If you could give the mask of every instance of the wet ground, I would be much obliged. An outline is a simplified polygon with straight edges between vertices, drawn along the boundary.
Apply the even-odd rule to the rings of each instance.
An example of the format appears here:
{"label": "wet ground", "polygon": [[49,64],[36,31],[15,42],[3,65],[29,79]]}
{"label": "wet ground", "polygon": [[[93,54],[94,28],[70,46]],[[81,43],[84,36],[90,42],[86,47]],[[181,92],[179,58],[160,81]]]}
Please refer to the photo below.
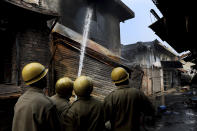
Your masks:
{"label": "wet ground", "polygon": [[165,96],[165,104],[167,107],[168,108],[166,112],[162,113],[160,117],[157,118],[155,124],[150,127],[150,125],[147,129],[149,130],[147,131],[197,131],[197,108],[191,108],[187,106],[188,105],[183,102],[188,98],[188,96],[184,96],[183,93],[176,92],[166,95]]}

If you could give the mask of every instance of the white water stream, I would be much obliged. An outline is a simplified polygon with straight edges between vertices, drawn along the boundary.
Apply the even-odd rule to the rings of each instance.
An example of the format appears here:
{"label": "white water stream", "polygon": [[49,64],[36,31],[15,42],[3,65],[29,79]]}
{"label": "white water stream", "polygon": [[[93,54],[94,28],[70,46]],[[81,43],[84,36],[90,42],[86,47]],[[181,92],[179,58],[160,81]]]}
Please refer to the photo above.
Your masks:
{"label": "white water stream", "polygon": [[90,8],[87,8],[87,11],[84,24],[83,33],[83,39],[81,45],[80,57],[79,66],[78,73],[78,77],[81,76],[82,69],[83,67],[83,63],[85,55],[85,51],[88,38],[89,32],[91,21],[92,16],[93,12],[94,11]]}

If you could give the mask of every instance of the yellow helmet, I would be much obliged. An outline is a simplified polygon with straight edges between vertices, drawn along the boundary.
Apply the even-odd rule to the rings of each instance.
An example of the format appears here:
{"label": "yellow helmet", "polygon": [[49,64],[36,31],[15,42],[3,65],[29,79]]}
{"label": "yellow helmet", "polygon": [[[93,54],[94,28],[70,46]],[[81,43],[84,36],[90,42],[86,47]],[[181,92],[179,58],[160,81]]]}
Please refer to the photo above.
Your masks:
{"label": "yellow helmet", "polygon": [[27,85],[33,84],[34,83],[40,80],[45,76],[46,76],[46,75],[48,71],[48,69],[46,69],[43,65],[39,63],[33,62],[34,63],[30,63],[25,66],[22,71],[22,77],[26,84]]}
{"label": "yellow helmet", "polygon": [[56,88],[56,93],[62,96],[67,96],[71,94],[72,94],[73,86],[73,82],[70,78],[66,77],[62,77],[64,78],[61,78],[57,81],[55,86]]}
{"label": "yellow helmet", "polygon": [[129,75],[125,69],[121,67],[116,67],[118,68],[114,68],[111,73],[111,78],[114,84],[115,83],[120,83],[125,81],[128,80],[129,76]]}
{"label": "yellow helmet", "polygon": [[91,78],[87,76],[81,76],[77,78],[74,82],[74,90],[76,95],[79,96],[89,96],[91,93],[93,89],[93,83]]}

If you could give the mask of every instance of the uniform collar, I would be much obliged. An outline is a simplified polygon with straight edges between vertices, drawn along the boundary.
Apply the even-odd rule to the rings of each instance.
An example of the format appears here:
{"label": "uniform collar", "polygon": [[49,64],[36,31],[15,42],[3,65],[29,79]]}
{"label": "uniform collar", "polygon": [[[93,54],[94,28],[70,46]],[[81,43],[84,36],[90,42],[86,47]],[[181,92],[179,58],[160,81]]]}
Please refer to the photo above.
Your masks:
{"label": "uniform collar", "polygon": [[65,100],[69,101],[69,98],[67,97],[63,97],[63,96],[56,93],[55,96],[61,98],[61,99],[65,99]]}
{"label": "uniform collar", "polygon": [[78,100],[87,100],[91,98],[91,96],[88,96],[84,97],[78,97]]}
{"label": "uniform collar", "polygon": [[120,85],[122,86],[118,86],[117,85],[118,89],[130,88],[130,86],[128,85]]}
{"label": "uniform collar", "polygon": [[36,87],[29,87],[28,91],[38,92],[39,93],[43,93],[43,89]]}

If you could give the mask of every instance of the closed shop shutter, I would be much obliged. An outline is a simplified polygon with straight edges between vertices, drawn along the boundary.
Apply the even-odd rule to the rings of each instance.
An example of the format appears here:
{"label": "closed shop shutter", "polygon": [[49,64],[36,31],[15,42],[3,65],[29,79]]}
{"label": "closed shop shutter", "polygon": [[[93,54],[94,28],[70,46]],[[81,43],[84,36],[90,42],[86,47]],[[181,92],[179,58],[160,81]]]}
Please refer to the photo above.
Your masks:
{"label": "closed shop shutter", "polygon": [[[110,74],[113,68],[113,67],[103,63],[94,58],[87,55],[85,55],[82,72],[82,75],[86,75],[91,77],[94,81],[94,86],[93,95],[99,98],[100,99],[102,99],[112,91],[116,88],[115,87],[113,83],[111,81]],[[61,44],[57,44],[57,46],[54,58],[54,62],[55,72],[54,70],[55,81],[61,77],[65,76],[69,77],[73,80],[75,80],[77,76],[78,71],[79,63],[80,52],[74,48],[66,44],[65,45]]]}

